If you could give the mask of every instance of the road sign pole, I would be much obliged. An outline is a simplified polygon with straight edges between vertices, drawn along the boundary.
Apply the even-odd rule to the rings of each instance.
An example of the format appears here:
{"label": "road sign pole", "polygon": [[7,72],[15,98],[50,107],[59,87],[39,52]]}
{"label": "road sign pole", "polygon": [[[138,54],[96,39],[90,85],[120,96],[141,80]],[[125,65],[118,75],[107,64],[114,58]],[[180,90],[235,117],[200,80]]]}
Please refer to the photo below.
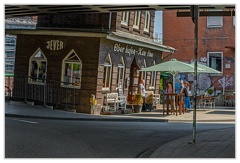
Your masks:
{"label": "road sign pole", "polygon": [[193,5],[190,7],[191,11],[191,15],[193,23],[195,24],[194,29],[194,79],[195,83],[194,90],[195,94],[194,95],[194,103],[193,120],[193,138],[192,143],[196,143],[196,113],[197,97],[197,84],[198,86],[197,77],[197,68],[198,52],[198,26],[199,10],[199,6],[197,5]]}

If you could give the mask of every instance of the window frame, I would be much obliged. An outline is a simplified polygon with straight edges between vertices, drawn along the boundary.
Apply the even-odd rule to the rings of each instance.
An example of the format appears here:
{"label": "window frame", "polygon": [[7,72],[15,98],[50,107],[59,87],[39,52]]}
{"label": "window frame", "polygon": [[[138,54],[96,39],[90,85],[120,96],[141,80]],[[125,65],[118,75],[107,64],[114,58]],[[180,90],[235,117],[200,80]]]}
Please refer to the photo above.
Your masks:
{"label": "window frame", "polygon": [[[222,28],[223,26],[223,16],[207,16],[207,27],[210,28]],[[214,20],[210,20],[212,19],[216,19],[219,18],[220,20],[219,19],[220,23],[219,21],[220,25],[215,25],[212,23],[210,22]],[[208,10],[211,11],[223,11],[221,10]]]}
{"label": "window frame", "polygon": [[144,27],[144,32],[149,32],[150,30],[150,22],[151,16],[149,11],[146,11],[145,14]]}
{"label": "window frame", "polygon": [[121,23],[123,25],[128,26],[129,18],[129,12],[125,11],[126,12],[122,12],[122,16]]}
{"label": "window frame", "polygon": [[139,29],[140,27],[141,15],[141,11],[135,11],[134,13],[134,17],[133,28],[135,29]]}
{"label": "window frame", "polygon": [[[62,65],[61,82],[61,87],[65,87],[67,86],[68,88],[72,88],[81,89],[81,85],[82,71],[82,62],[80,58],[74,50],[72,49],[66,56],[62,61]],[[68,78],[70,84],[67,84],[66,81],[66,77],[69,77],[68,75],[66,76],[66,67],[65,65],[68,64],[73,64],[70,67],[73,67],[75,63],[75,65],[78,65],[79,63],[79,85],[72,84],[73,82],[73,78],[74,80],[77,78],[74,78],[74,68],[70,69],[71,72],[69,73],[71,74],[70,79]],[[73,58],[75,57],[78,59],[76,60],[70,60]],[[73,53],[74,55],[71,58],[71,56]]]}
{"label": "window frame", "polygon": [[[156,71],[152,71],[150,77],[149,89],[152,90],[154,90],[156,86],[156,80],[157,72]],[[153,62],[153,65],[155,65],[155,59]]]}
{"label": "window frame", "polygon": [[[216,70],[218,69],[216,69],[212,67],[210,67],[210,57],[214,58],[213,57],[215,54],[216,56],[217,57],[219,58],[219,56],[216,55],[221,55],[220,56],[221,60],[221,70],[222,71],[218,70],[219,71],[223,73],[223,52],[207,52],[207,63],[208,67],[212,68]],[[213,76],[222,76],[222,74],[210,74]]]}
{"label": "window frame", "polygon": [[[141,71],[142,73],[142,78],[145,82],[147,78],[147,72],[145,71]],[[143,66],[140,67],[142,68],[146,68],[146,61],[147,60],[143,59]]]}
{"label": "window frame", "polygon": [[[45,84],[45,82],[47,78],[47,59],[46,57],[40,48],[38,48],[29,59],[29,67],[28,74],[29,78],[28,79],[28,83],[41,85]],[[41,81],[39,78],[40,72],[39,74],[40,69],[39,71],[40,68],[38,63],[41,63],[44,62],[46,63],[45,68],[45,72],[42,73],[42,77]],[[34,60],[37,64],[36,81],[31,74],[32,72],[33,62]],[[36,57],[38,54],[39,52],[42,57]],[[44,74],[44,79],[43,77]]]}
{"label": "window frame", "polygon": [[[121,61],[118,65],[117,80],[117,87],[124,88],[124,81],[125,69],[125,65],[123,57],[121,57]],[[120,83],[121,81],[121,85]]]}
{"label": "window frame", "polygon": [[[112,66],[113,68],[111,56],[109,53],[105,61],[104,65],[103,80],[103,86],[102,90],[105,91],[110,91],[111,89],[111,84],[112,70]],[[107,75],[109,79],[107,84],[107,81]],[[104,71],[107,70],[106,72]],[[108,87],[107,85],[108,83]]]}

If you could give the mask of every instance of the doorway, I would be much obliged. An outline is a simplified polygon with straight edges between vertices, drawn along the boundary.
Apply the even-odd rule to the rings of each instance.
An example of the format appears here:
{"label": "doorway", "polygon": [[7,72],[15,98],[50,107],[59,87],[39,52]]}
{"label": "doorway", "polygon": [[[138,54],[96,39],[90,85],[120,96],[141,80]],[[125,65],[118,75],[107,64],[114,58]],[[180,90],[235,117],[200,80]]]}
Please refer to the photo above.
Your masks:
{"label": "doorway", "polygon": [[143,73],[137,70],[140,70],[140,68],[137,64],[135,57],[131,65],[130,70],[130,82],[128,92],[128,101],[131,102],[132,100],[132,96],[138,92],[138,85],[139,85],[142,74]]}

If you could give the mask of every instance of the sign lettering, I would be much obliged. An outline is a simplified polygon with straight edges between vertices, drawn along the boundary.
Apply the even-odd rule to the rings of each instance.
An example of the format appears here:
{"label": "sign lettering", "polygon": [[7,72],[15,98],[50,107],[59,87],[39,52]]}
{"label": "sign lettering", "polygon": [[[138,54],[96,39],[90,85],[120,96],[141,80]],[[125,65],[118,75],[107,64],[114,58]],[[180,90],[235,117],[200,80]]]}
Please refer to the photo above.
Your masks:
{"label": "sign lettering", "polygon": [[138,55],[142,56],[153,57],[154,53],[153,53],[149,50],[147,51],[143,49],[145,48],[140,47],[137,49],[135,49],[131,46],[127,45],[124,47],[123,45],[122,47],[120,43],[115,43],[113,49],[113,51],[127,54],[130,56],[131,55]]}
{"label": "sign lettering", "polygon": [[46,48],[50,50],[53,50],[54,51],[63,49],[63,42],[59,40],[49,40],[51,41],[47,41],[47,45]]}

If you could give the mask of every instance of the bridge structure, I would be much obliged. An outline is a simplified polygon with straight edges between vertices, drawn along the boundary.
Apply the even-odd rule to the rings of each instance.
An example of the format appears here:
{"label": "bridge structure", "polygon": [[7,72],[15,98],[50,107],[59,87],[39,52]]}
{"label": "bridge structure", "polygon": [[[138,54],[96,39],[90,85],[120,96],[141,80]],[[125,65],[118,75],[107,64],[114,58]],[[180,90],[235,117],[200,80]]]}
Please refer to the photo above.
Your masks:
{"label": "bridge structure", "polygon": [[[139,10],[143,11],[156,10],[174,10],[178,11],[179,15],[177,16],[190,16],[190,5],[163,5],[159,4],[153,5],[117,5],[22,5],[6,4],[5,7],[5,18],[16,17],[30,16],[51,15],[57,15],[72,14],[76,15],[77,14],[100,13],[120,12],[123,11],[135,11]],[[214,4],[216,5],[199,5],[200,16],[230,16],[235,15],[235,4],[220,5]],[[210,13],[210,10],[219,10],[217,11],[211,11]]]}

